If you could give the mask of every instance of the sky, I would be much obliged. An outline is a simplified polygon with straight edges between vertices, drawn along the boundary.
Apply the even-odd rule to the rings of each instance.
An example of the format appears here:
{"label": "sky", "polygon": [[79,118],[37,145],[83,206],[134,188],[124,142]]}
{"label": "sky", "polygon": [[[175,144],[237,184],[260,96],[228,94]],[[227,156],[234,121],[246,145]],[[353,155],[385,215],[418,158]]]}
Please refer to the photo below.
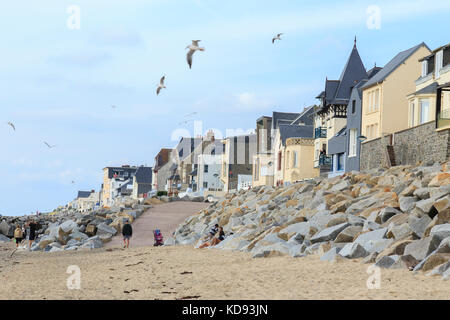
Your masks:
{"label": "sky", "polygon": [[[355,36],[360,55],[367,69],[384,65],[399,52],[424,42],[432,49],[448,43],[450,0],[340,1],[183,0],[17,0],[1,2],[0,10],[0,164],[3,170],[3,180],[0,186],[0,215],[21,215],[37,211],[47,212],[74,199],[78,190],[99,190],[102,182],[102,168],[107,166],[134,165],[153,165],[155,156],[161,148],[174,147],[180,135],[193,134],[194,120],[201,124],[201,133],[211,128],[224,134],[230,130],[250,130],[255,128],[255,120],[274,111],[301,112],[305,107],[319,102],[315,98],[324,88],[325,79],[338,79],[352,49]],[[205,51],[194,53],[192,70],[187,66],[185,47],[198,38]],[[160,79],[165,74],[167,87],[158,97],[155,92]],[[272,36],[283,32],[282,39],[272,44]],[[6,122],[12,122],[16,128],[15,132]],[[47,148],[44,141],[56,147]]]}

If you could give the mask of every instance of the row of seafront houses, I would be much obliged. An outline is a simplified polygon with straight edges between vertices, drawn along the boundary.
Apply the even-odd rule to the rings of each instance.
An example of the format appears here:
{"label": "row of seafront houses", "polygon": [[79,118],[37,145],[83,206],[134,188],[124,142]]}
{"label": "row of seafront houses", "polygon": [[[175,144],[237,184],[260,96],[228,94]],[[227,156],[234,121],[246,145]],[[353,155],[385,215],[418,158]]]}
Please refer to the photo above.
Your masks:
{"label": "row of seafront houses", "polygon": [[450,43],[432,51],[424,42],[399,53],[383,67],[366,69],[358,52],[356,40],[339,80],[326,80],[324,89],[316,98],[321,102],[297,113],[273,112],[272,116],[262,116],[256,120],[256,129],[254,133],[217,139],[211,131],[204,136],[182,138],[174,149],[164,148],[156,155],[154,167],[104,167],[104,181],[100,192],[82,192],[81,196],[94,198],[103,206],[111,205],[115,197],[127,195],[137,198],[147,197],[152,190],[167,191],[170,196],[186,193],[217,196],[235,190],[263,185],[280,186],[319,176],[333,177],[351,171],[359,171],[422,162],[442,162],[450,159]]}

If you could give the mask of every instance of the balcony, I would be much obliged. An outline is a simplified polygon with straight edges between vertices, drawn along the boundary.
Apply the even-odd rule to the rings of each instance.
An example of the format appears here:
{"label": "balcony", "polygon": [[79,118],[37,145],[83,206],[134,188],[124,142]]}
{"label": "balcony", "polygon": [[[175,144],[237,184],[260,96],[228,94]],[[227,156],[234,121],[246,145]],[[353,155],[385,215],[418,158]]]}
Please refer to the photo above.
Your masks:
{"label": "balcony", "polygon": [[326,128],[322,127],[317,127],[319,128],[315,128],[315,132],[314,137],[316,139],[322,138],[326,138],[327,134],[327,132]]}
{"label": "balcony", "polygon": [[332,158],[331,156],[327,156],[322,154],[322,155],[319,156],[319,166],[331,166],[332,162]]}

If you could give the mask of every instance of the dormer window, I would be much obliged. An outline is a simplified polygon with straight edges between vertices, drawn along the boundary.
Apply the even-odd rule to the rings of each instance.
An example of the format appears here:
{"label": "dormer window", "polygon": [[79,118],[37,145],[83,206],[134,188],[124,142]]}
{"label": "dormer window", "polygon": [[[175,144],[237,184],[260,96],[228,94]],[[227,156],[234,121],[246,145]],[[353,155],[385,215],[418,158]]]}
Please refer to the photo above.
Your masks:
{"label": "dormer window", "polygon": [[422,77],[423,77],[427,76],[428,72],[428,60],[423,60],[422,63]]}
{"label": "dormer window", "polygon": [[443,50],[441,50],[436,53],[435,68],[435,77],[438,78],[440,77],[440,72],[443,67]]}

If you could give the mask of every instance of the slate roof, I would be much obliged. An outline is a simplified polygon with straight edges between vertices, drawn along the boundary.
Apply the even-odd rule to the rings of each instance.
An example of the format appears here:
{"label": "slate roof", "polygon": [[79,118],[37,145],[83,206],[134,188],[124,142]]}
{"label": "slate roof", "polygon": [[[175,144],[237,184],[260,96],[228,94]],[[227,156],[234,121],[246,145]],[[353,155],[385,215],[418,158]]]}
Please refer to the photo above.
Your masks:
{"label": "slate roof", "polygon": [[375,67],[371,69],[368,72],[367,70],[368,79],[372,78],[375,75],[384,68],[378,67],[375,66]]}
{"label": "slate roof", "polygon": [[290,123],[296,119],[300,114],[301,113],[293,113],[277,112],[273,112],[272,121],[272,129],[277,129],[281,122],[282,123]]}
{"label": "slate roof", "polygon": [[135,175],[136,181],[139,184],[148,184],[152,183],[152,168],[150,167],[139,167],[137,170]]}
{"label": "slate roof", "polygon": [[326,80],[324,92],[318,95],[317,99],[325,98],[325,104],[322,110],[326,109],[328,105],[334,104],[337,105],[347,105],[353,88],[360,80],[369,78],[357,49],[356,42],[342,72],[339,80]]}
{"label": "slate roof", "polygon": [[312,125],[281,125],[279,126],[281,141],[282,139],[282,144],[285,145],[286,139],[291,138],[313,138],[314,126]]}
{"label": "slate roof", "polygon": [[438,86],[438,83],[436,82],[433,83],[419,90],[414,93],[415,95],[426,94],[431,94],[436,93],[436,90]]}
{"label": "slate roof", "polygon": [[367,88],[385,80],[389,75],[393,72],[405,61],[412,55],[420,48],[424,46],[429,49],[423,41],[422,43],[399,53],[390,61],[384,66],[384,68],[374,75],[363,87],[363,89]]}
{"label": "slate roof", "polygon": [[91,195],[91,191],[78,191],[77,199],[78,198],[87,198]]}
{"label": "slate roof", "polygon": [[301,124],[308,125],[313,125],[313,121],[314,121],[313,117],[314,113],[314,106],[309,106],[311,107],[306,107],[303,111],[295,120],[290,123],[293,125],[297,125]]}

